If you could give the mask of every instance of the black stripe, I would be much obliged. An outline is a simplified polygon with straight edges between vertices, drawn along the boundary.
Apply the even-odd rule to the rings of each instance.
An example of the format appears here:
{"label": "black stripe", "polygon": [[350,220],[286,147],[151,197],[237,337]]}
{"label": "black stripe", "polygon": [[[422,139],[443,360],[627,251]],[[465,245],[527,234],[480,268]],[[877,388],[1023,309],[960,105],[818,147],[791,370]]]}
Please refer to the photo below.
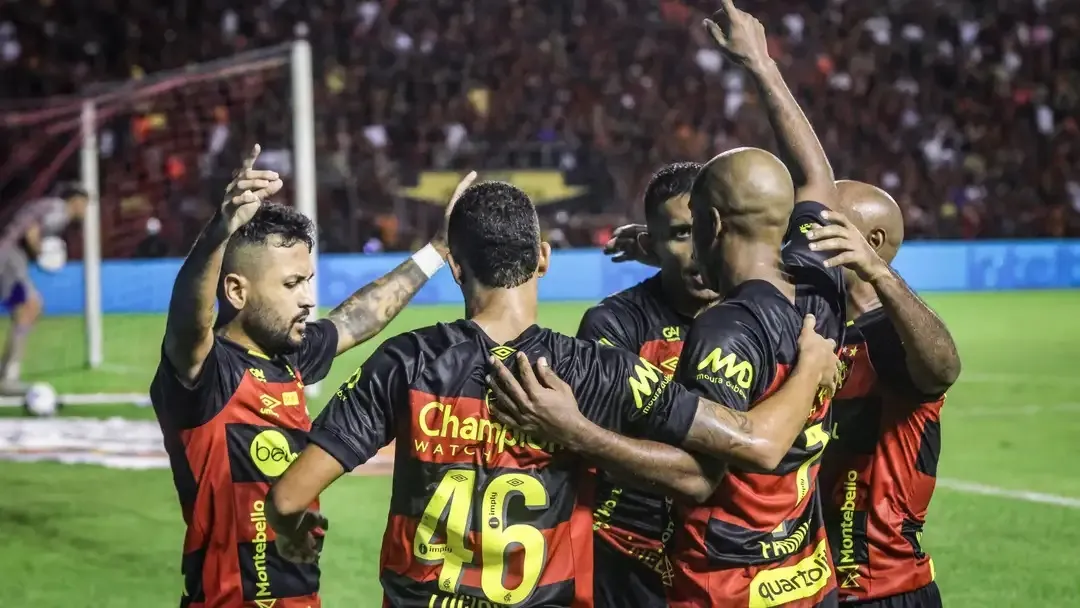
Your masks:
{"label": "black stripe", "polygon": [[916,470],[928,476],[936,478],[937,470],[941,449],[941,429],[939,420],[927,420],[922,429],[918,454],[916,464]]}

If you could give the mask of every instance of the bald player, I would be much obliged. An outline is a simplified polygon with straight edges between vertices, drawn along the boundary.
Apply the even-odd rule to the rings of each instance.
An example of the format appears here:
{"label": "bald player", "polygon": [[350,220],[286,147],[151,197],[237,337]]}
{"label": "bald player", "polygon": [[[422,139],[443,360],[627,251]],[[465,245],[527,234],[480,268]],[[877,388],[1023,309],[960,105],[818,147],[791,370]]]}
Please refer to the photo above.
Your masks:
{"label": "bald player", "polygon": [[849,324],[841,357],[848,366],[846,379],[834,402],[834,424],[830,446],[823,459],[820,480],[822,498],[841,600],[852,605],[880,608],[930,608],[942,605],[932,560],[921,547],[921,536],[935,481],[940,445],[940,413],[947,391],[959,376],[960,362],[953,339],[942,321],[889,266],[903,240],[903,223],[899,207],[885,191],[862,182],[838,181],[840,213],[830,212],[824,217],[831,224],[807,233],[813,249],[836,254],[826,263],[846,266]]}

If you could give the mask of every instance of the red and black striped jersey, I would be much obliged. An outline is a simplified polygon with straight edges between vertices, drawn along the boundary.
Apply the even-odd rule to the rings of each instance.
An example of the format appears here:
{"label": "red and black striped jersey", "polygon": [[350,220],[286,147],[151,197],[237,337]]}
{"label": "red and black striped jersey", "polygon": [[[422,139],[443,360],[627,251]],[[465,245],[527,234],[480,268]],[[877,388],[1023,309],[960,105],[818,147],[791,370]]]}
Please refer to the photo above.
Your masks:
{"label": "red and black striped jersey", "polygon": [[[831,572],[828,546],[817,489],[818,463],[829,437],[830,409],[828,400],[820,401],[808,419],[805,429],[775,471],[761,472],[731,467],[712,496],[701,505],[676,507],[681,521],[671,552],[674,569],[674,584],[669,590],[669,604],[674,608],[705,606],[822,606],[836,603],[835,580]],[[756,280],[742,283],[719,304],[698,315],[687,337],[675,377],[678,382],[732,408],[747,410],[779,389],[796,360],[798,339],[804,314],[815,313],[821,335],[843,341],[846,291],[841,270],[826,268],[823,256],[811,251],[804,233],[820,221],[821,205],[807,202],[796,205],[781,256],[797,287],[795,304],[770,283]]]}
{"label": "red and black striped jersey", "polygon": [[[595,341],[637,353],[669,376],[673,375],[677,367],[685,335],[692,320],[681,315],[664,301],[661,278],[658,274],[630,288],[612,295],[587,311],[583,317],[577,335],[579,339]],[[596,504],[593,514],[593,527],[598,538],[625,553],[641,560],[657,571],[658,576],[670,577],[661,555],[674,530],[670,498],[625,487],[609,475],[599,470],[596,485]]]}
{"label": "red and black striped jersey", "polygon": [[309,439],[335,457],[348,471],[367,460],[381,447],[396,439],[392,496],[380,567],[385,606],[420,608],[461,606],[592,607],[591,484],[585,483],[587,468],[578,457],[549,441],[507,428],[491,417],[487,405],[487,358],[493,354],[513,364],[512,354],[524,351],[531,361],[546,356],[554,371],[572,387],[584,414],[597,424],[620,431],[675,443],[683,440],[698,397],[672,383],[656,368],[633,353],[575,339],[534,326],[506,345],[495,344],[473,321],[461,320],[400,335],[385,342],[337,393],[314,423]]}
{"label": "red and black striped jersey", "polygon": [[825,515],[842,600],[859,601],[884,598],[916,590],[935,580],[932,559],[922,550],[921,537],[928,507],[935,485],[940,446],[940,413],[945,396],[921,394],[908,374],[902,341],[884,310],[880,309],[863,314],[848,329],[841,360],[848,366],[846,379],[834,402],[834,431],[822,465],[821,484]]}
{"label": "red and black striped jersey", "polygon": [[186,526],[182,567],[185,582],[181,608],[220,608],[240,606],[263,608],[318,608],[319,566],[294,564],[277,556],[274,533],[265,520],[265,499],[270,483],[281,475],[305,445],[310,423],[303,389],[305,381],[316,382],[327,375],[336,352],[338,336],[335,326],[328,319],[308,324],[302,345],[296,353],[272,359],[218,336],[195,383],[182,381],[164,354],[151,386],[151,398],[163,434]]}

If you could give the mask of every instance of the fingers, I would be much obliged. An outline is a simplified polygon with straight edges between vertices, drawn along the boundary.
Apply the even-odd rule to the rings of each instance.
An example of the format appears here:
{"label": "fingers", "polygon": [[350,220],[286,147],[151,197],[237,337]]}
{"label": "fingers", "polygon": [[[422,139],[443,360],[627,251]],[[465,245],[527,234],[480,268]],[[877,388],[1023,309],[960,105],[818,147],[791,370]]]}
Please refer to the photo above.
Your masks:
{"label": "fingers", "polygon": [[811,241],[820,241],[829,238],[833,238],[843,236],[848,234],[848,230],[844,226],[833,224],[818,226],[806,233],[807,238]]}
{"label": "fingers", "polygon": [[720,0],[721,9],[730,16],[734,14],[738,10],[735,6],[733,0]]}
{"label": "fingers", "polygon": [[490,413],[494,415],[496,419],[504,423],[517,428],[521,428],[522,422],[520,414],[517,410],[512,398],[508,395],[502,387],[496,383],[489,377],[487,381],[490,397],[487,402]]}
{"label": "fingers", "polygon": [[551,389],[556,389],[565,383],[554,373],[545,357],[539,357],[535,366],[537,378],[542,386]]}
{"label": "fingers", "polygon": [[808,333],[816,333],[816,317],[812,314],[808,314],[804,316],[801,332],[801,337],[806,335]]}
{"label": "fingers", "polygon": [[532,367],[526,355],[519,351],[516,356],[517,361],[518,373],[523,388],[530,399],[534,399],[540,392],[543,388],[537,379]]}
{"label": "fingers", "polygon": [[234,205],[240,206],[259,202],[259,197],[254,193],[249,190],[244,190],[240,195],[232,197],[231,202]]}
{"label": "fingers", "polygon": [[727,39],[722,30],[717,23],[710,19],[705,19],[703,23],[706,29],[718,44],[722,46],[727,46]]}
{"label": "fingers", "polygon": [[260,144],[256,143],[242,163],[242,167],[243,171],[250,171],[254,165],[261,152],[261,148]]}
{"label": "fingers", "polygon": [[625,236],[628,237],[647,231],[647,227],[645,225],[637,224],[629,224],[618,227],[612,233],[613,238],[609,243],[613,242]]}
{"label": "fingers", "polygon": [[846,251],[830,258],[823,263],[826,267],[831,268],[853,264],[858,261],[858,254],[853,251]]}
{"label": "fingers", "polygon": [[459,183],[456,187],[451,198],[450,203],[451,206],[455,204],[465,191],[473,184],[477,177],[477,171],[470,171]]}
{"label": "fingers", "polygon": [[498,388],[501,393],[505,395],[507,400],[506,405],[511,407],[516,414],[517,404],[527,402],[529,398],[528,394],[524,388],[506,366],[497,358],[493,356],[488,359],[492,369],[489,384],[494,389]]}
{"label": "fingers", "polygon": [[843,214],[839,212],[830,210],[826,210],[821,212],[822,219],[836,225],[842,226],[846,228],[852,227],[851,221]]}
{"label": "fingers", "polygon": [[813,251],[848,251],[853,250],[854,246],[852,242],[846,237],[837,237],[811,243],[809,248]]}

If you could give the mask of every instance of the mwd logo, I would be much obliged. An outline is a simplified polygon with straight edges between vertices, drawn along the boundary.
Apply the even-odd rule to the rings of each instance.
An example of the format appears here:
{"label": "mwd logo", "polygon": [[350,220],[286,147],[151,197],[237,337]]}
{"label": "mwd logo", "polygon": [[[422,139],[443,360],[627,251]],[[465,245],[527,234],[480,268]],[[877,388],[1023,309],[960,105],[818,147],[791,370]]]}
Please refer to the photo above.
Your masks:
{"label": "mwd logo", "polygon": [[991,244],[975,244],[968,246],[967,265],[967,290],[1000,290],[1079,287],[1080,283],[1080,243],[1059,241],[1047,243],[1030,243],[1005,245]]}

